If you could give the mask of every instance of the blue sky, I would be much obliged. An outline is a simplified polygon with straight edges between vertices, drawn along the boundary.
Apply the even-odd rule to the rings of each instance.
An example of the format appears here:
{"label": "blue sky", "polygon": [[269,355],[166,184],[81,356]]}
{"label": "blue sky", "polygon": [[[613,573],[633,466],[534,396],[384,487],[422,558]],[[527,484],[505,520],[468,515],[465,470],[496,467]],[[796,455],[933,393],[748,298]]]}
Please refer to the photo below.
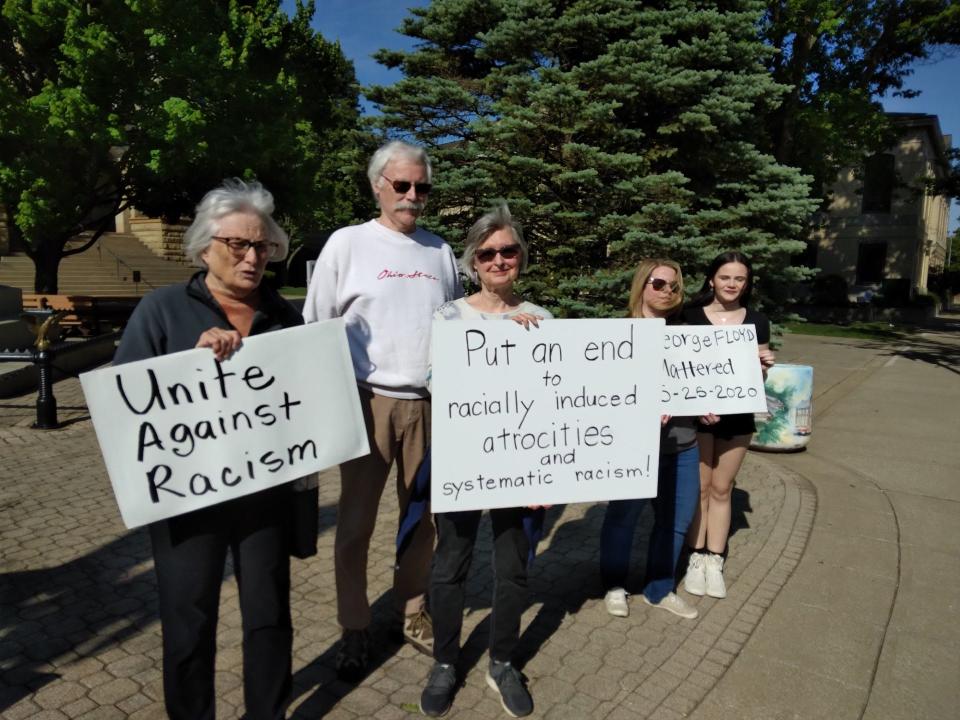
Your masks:
{"label": "blue sky", "polygon": [[[377,64],[370,56],[380,48],[408,49],[413,46],[412,40],[394,31],[408,13],[408,8],[428,5],[430,0],[318,0],[313,26],[328,40],[339,40],[346,56],[354,62],[357,78],[361,85],[389,84],[401,78],[399,71],[390,71]],[[914,67],[914,74],[907,79],[906,87],[923,91],[919,97],[907,100],[902,98],[885,98],[883,103],[886,110],[897,112],[914,112],[938,115],[942,132],[953,136],[953,146],[960,144],[960,96],[957,92],[957,85],[960,78],[960,54],[951,57],[939,56]],[[960,227],[960,203],[955,202],[951,209],[950,232]],[[293,0],[284,0],[284,6],[289,9],[294,5]]]}

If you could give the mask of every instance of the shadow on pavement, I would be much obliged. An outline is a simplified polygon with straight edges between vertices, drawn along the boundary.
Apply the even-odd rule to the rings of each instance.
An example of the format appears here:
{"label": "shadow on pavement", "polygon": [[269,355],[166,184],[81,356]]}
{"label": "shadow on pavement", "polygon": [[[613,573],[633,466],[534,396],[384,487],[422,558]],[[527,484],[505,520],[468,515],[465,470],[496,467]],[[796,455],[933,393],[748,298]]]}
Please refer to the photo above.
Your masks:
{"label": "shadow on pavement", "polygon": [[[51,568],[0,573],[0,665],[4,687],[0,691],[0,712],[61,677],[44,670],[72,652],[83,658],[94,658],[111,647],[130,641],[159,620],[156,581],[148,532],[142,527],[127,533],[83,556]],[[335,504],[319,507],[319,535],[333,527],[336,516]],[[233,576],[233,566],[229,554],[224,571],[224,581]]]}
{"label": "shadow on pavement", "polygon": [[401,646],[388,638],[395,612],[392,591],[386,591],[370,607],[374,619],[371,628],[372,643],[369,666],[364,677],[354,682],[344,682],[336,676],[335,661],[339,640],[335,640],[332,644],[311,662],[294,674],[291,703],[309,693],[309,697],[300,704],[290,716],[290,720],[312,720],[324,716],[341,700],[363,683],[366,678],[394,655]]}
{"label": "shadow on pavement", "polygon": [[155,576],[151,567],[136,569],[142,564],[152,560],[148,535],[145,530],[137,530],[126,534],[84,556],[52,568],[4,573],[0,576],[3,616],[0,628],[3,637],[4,659],[19,655],[23,659],[2,675],[7,687],[0,698],[0,711],[57,679],[59,675],[43,672],[39,668],[57,664],[57,659],[73,651],[82,657],[94,657],[109,646],[125,642],[158,619]]}
{"label": "shadow on pavement", "polygon": [[749,529],[750,525],[747,515],[753,511],[750,499],[750,496],[748,492],[734,485],[731,495],[731,525],[729,533],[730,537],[734,536],[738,531]]}
{"label": "shadow on pavement", "polygon": [[[867,340],[852,342],[848,340],[832,343],[846,347],[856,347],[862,349],[876,351],[885,356],[893,358],[902,358],[916,362],[921,362],[945,369],[956,374],[960,374],[960,343],[952,342],[927,335],[916,334],[897,341],[888,342]],[[824,342],[829,345],[829,341],[824,338]]]}

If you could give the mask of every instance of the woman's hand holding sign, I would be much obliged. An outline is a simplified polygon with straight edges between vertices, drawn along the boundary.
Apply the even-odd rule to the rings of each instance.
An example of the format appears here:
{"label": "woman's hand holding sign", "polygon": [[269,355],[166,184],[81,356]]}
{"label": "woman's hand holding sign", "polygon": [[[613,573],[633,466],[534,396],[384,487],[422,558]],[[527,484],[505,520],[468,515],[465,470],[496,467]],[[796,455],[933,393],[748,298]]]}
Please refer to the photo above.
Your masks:
{"label": "woman's hand holding sign", "polygon": [[764,378],[766,378],[768,369],[775,365],[775,353],[765,345],[761,345],[758,353]]}
{"label": "woman's hand holding sign", "polygon": [[528,331],[531,324],[535,327],[539,327],[539,322],[542,318],[540,316],[530,313],[522,312],[510,317],[510,319],[528,329]]}
{"label": "woman's hand holding sign", "polygon": [[217,360],[221,362],[238,350],[242,343],[242,339],[240,333],[235,330],[228,330],[216,327],[212,327],[202,333],[197,341],[196,348],[208,347],[212,349]]}

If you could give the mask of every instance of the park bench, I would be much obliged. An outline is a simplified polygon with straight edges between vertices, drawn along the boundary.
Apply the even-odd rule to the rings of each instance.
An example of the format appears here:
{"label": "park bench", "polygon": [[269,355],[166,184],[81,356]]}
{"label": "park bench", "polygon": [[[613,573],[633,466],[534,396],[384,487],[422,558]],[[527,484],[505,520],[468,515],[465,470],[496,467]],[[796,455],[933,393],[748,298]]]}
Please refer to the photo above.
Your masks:
{"label": "park bench", "polygon": [[64,313],[58,322],[65,334],[79,334],[85,336],[93,336],[110,331],[125,324],[140,298],[139,296],[109,297],[39,293],[24,293],[22,299],[23,309],[27,311],[39,311],[46,310]]}

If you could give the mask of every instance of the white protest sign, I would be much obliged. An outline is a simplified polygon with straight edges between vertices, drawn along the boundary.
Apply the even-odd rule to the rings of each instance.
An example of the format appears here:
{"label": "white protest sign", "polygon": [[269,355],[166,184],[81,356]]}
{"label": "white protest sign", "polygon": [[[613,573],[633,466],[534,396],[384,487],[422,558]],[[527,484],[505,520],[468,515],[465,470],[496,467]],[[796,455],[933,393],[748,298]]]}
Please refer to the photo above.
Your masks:
{"label": "white protest sign", "polygon": [[81,381],[98,440],[125,525],[131,528],[272,487],[370,452],[342,319],[337,319],[249,337],[232,357],[220,364],[208,348],[189,350],[82,374]]}
{"label": "white protest sign", "polygon": [[755,325],[724,326],[669,326],[665,328],[664,339],[665,356],[662,362],[661,412],[677,416],[696,416],[712,413],[719,415],[760,412],[766,411],[766,405],[763,375],[758,357],[758,347]]}
{"label": "white protest sign", "polygon": [[432,486],[431,499],[433,512],[648,497],[656,496],[660,430],[659,378],[663,359],[663,320],[546,320],[528,330],[511,321],[437,321],[433,323]]}

